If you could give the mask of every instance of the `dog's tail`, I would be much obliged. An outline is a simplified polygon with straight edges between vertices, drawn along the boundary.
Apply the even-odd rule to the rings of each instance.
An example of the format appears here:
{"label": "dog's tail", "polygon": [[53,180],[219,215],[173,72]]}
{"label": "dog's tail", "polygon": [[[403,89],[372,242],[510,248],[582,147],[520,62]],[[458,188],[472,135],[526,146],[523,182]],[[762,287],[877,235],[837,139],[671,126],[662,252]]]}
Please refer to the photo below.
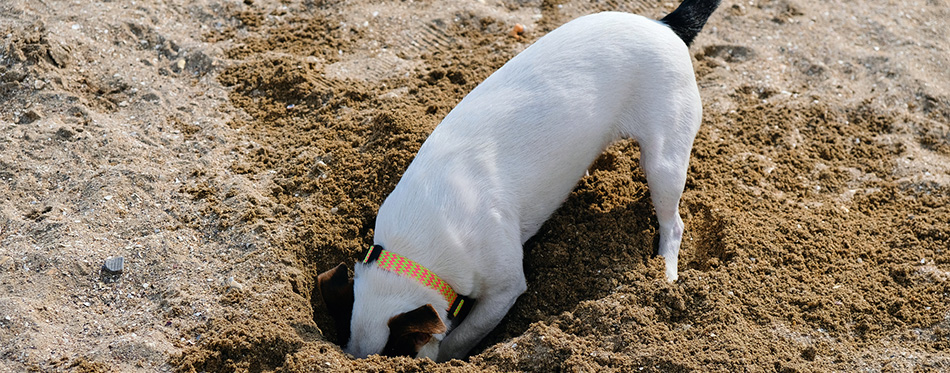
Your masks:
{"label": "dog's tail", "polygon": [[689,46],[698,33],[700,32],[710,16],[717,8],[720,4],[720,0],[684,0],[677,9],[660,20],[667,25]]}

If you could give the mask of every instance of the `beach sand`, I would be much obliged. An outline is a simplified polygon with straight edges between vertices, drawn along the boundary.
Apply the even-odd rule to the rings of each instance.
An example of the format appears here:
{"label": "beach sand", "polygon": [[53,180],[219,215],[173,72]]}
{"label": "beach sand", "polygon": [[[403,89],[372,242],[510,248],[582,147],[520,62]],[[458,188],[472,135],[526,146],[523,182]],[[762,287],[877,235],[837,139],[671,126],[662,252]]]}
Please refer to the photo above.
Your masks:
{"label": "beach sand", "polygon": [[[432,129],[479,82],[545,33],[578,16],[606,10],[628,10],[657,20],[679,4],[659,1],[487,1],[151,0],[120,1],[8,0],[0,4],[0,371],[148,372],[457,371],[950,371],[950,66],[950,4],[946,0],[870,1],[725,1],[690,48],[704,105],[704,121],[695,143],[681,209],[686,227],[677,283],[665,282],[662,258],[656,257],[657,224],[633,140],[612,145],[590,168],[566,202],[524,247],[528,290],[468,360],[442,363],[404,358],[351,359],[338,348],[333,325],[314,286],[316,275],[342,262],[352,264],[372,242],[375,213]],[[124,258],[120,273],[104,271],[106,259]],[[509,34],[517,23],[525,26],[522,36]]]}

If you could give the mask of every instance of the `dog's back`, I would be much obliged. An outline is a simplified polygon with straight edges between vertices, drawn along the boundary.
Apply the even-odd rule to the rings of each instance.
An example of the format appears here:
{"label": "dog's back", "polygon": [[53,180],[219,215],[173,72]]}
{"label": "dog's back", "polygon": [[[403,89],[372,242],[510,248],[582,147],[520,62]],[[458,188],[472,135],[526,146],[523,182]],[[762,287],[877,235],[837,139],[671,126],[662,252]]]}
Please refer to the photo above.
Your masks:
{"label": "dog's back", "polygon": [[[380,211],[375,232],[377,242],[388,242],[393,235],[433,238],[433,221],[451,232],[433,242],[418,243],[408,250],[427,250],[428,246],[450,251],[457,242],[459,250],[474,250],[491,244],[500,228],[524,243],[564,200],[597,156],[617,137],[648,137],[661,130],[650,126],[681,126],[683,132],[695,132],[699,124],[699,97],[686,47],[670,29],[656,21],[632,14],[608,12],[579,18],[549,33],[492,75],[461,101],[432,133]],[[681,106],[694,106],[688,118],[674,118]]]}

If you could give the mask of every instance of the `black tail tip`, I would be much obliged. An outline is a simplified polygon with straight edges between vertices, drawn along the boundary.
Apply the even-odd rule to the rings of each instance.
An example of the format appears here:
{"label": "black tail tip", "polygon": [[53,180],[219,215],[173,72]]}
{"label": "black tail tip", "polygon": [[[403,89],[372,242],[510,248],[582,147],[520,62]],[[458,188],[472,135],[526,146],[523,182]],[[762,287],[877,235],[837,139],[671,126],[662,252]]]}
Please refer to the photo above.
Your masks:
{"label": "black tail tip", "polygon": [[684,0],[677,9],[660,20],[669,26],[684,42],[688,46],[690,45],[706,23],[713,12],[717,9],[720,4],[721,0]]}

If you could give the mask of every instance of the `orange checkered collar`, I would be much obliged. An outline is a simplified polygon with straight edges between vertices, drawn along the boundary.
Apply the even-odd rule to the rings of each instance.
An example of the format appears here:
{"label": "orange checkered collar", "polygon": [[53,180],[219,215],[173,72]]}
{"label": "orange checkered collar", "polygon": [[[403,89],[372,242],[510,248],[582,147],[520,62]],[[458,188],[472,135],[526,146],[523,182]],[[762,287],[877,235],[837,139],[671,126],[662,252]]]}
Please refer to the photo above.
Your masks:
{"label": "orange checkered collar", "polygon": [[417,280],[420,284],[438,291],[447,301],[450,306],[447,311],[449,319],[463,318],[474,305],[474,300],[466,297],[455,292],[453,288],[434,273],[423,266],[401,255],[385,250],[379,245],[374,245],[367,253],[362,262],[368,264],[376,261],[378,267]]}

